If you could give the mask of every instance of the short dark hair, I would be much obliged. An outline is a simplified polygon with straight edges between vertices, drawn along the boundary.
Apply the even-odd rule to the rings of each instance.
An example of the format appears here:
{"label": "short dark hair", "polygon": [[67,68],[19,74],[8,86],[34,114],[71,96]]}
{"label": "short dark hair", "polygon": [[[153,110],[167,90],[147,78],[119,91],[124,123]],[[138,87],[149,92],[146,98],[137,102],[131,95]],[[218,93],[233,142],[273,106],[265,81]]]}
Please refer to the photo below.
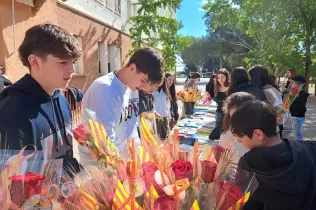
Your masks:
{"label": "short dark hair", "polygon": [[81,56],[81,50],[78,43],[77,39],[73,36],[67,31],[54,24],[47,23],[45,24],[40,24],[32,27],[26,31],[24,40],[18,50],[20,58],[24,66],[26,66],[31,70],[31,66],[27,58],[32,54],[33,54],[42,58],[45,59],[47,55],[52,55],[59,58],[64,59],[68,59],[72,58],[75,59]]}
{"label": "short dark hair", "polygon": [[201,76],[199,73],[195,72],[193,74],[192,72],[191,78],[194,79],[200,78]]}
{"label": "short dark hair", "polygon": [[268,103],[257,100],[252,101],[243,102],[233,115],[231,119],[231,127],[232,133],[240,137],[247,135],[251,139],[255,129],[260,129],[267,137],[276,136],[276,113],[271,105],[268,104]]}
{"label": "short dark hair", "polygon": [[292,81],[302,84],[306,83],[306,80],[304,76],[302,75],[295,75],[297,76],[293,76],[292,79],[291,77]]}
{"label": "short dark hair", "polygon": [[238,85],[242,83],[248,83],[250,82],[248,73],[244,67],[237,67],[235,68],[234,68],[232,72],[231,72],[229,89],[228,90],[228,95],[230,95],[236,87]]}
{"label": "short dark hair", "polygon": [[131,65],[131,64],[135,64],[137,69],[137,72],[142,73],[146,75],[148,75],[148,79],[152,84],[156,84],[162,82],[163,76],[163,61],[161,57],[157,51],[151,48],[145,47],[147,48],[138,49],[131,57],[127,65],[127,67]]}
{"label": "short dark hair", "polygon": [[255,96],[251,94],[244,92],[239,92],[231,94],[228,98],[227,96],[226,100],[225,100],[222,108],[224,113],[223,126],[222,128],[224,132],[230,129],[230,120],[229,110],[234,108],[236,109],[242,104],[248,101],[252,101],[255,100]]}

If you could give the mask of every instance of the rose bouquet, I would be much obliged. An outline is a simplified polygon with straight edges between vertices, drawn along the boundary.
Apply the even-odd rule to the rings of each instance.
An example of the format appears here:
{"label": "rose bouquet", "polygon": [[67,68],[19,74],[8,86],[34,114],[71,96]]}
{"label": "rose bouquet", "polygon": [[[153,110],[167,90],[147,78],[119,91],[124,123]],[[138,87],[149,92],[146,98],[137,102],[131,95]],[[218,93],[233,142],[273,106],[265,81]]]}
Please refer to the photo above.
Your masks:
{"label": "rose bouquet", "polygon": [[76,141],[82,146],[88,150],[92,158],[96,160],[100,163],[104,165],[110,164],[114,166],[120,158],[118,151],[114,143],[110,139],[107,134],[103,125],[97,121],[94,113],[88,110],[84,110],[83,114],[81,116],[82,119],[80,124],[71,131]]}
{"label": "rose bouquet", "polygon": [[25,150],[30,148],[25,146],[21,151],[7,150],[0,150],[1,164],[0,188],[1,193],[0,202],[2,208],[7,209],[15,209],[19,208],[28,209],[33,209],[37,207],[45,208],[43,207],[52,208],[53,206],[52,200],[59,192],[57,185],[52,181],[54,176],[62,173],[62,160],[46,160],[43,151],[36,151],[36,147],[34,146],[35,150]]}
{"label": "rose bouquet", "polygon": [[299,85],[301,86],[294,86],[291,88],[289,93],[283,104],[282,111],[281,109],[281,114],[285,114],[288,109],[289,111],[290,106],[299,95],[299,94],[302,89],[304,85],[304,84]]}
{"label": "rose bouquet", "polygon": [[178,91],[176,95],[177,95],[177,98],[181,100],[183,102],[194,102],[194,103],[198,101],[202,98],[202,92],[197,88],[196,84],[192,86],[194,87],[183,89],[185,90]]}
{"label": "rose bouquet", "polygon": [[102,209],[111,209],[115,195],[116,183],[118,182],[118,178],[114,169],[109,166],[104,167],[102,166],[93,166],[86,168],[86,170],[79,173],[75,175],[74,180],[70,180],[64,183],[70,182],[72,186],[65,187],[65,190],[71,190],[61,201],[61,206],[63,209],[70,210],[89,209],[87,210]]}

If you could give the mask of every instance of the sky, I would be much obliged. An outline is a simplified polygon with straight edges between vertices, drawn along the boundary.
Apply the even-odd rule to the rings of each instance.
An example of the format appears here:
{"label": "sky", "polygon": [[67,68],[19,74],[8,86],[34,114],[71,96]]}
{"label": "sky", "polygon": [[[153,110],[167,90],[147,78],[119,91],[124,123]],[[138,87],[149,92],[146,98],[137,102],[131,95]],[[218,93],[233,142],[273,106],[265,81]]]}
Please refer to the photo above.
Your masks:
{"label": "sky", "polygon": [[206,13],[200,8],[208,1],[206,0],[183,0],[181,4],[181,8],[177,10],[177,20],[182,22],[184,26],[179,32],[179,34],[184,35],[186,35],[198,37],[206,35],[206,27],[203,19],[203,15]]}

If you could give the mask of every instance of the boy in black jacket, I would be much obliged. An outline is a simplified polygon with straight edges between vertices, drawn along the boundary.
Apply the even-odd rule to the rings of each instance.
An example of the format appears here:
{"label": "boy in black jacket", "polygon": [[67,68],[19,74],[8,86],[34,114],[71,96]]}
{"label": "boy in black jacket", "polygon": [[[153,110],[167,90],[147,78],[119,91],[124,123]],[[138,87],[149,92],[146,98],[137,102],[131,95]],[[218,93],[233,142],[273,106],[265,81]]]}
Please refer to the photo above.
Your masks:
{"label": "boy in black jacket", "polygon": [[14,84],[4,90],[0,96],[0,130],[1,136],[0,145],[0,149],[4,149],[19,150],[28,145],[35,145],[37,149],[45,152],[47,159],[63,159],[63,164],[65,169],[79,171],[80,169],[78,162],[73,156],[72,137],[71,133],[72,127],[72,119],[70,107],[66,99],[61,93],[61,89],[66,89],[74,72],[74,63],[81,54],[81,50],[77,40],[70,33],[55,25],[51,24],[39,24],[27,30],[25,37],[19,49],[19,56],[24,66],[28,67],[30,73],[26,75]]}
{"label": "boy in black jacket", "polygon": [[282,140],[278,139],[276,132],[276,113],[270,105],[264,102],[256,101],[250,101],[242,104],[233,114],[231,120],[231,125],[232,133],[238,136],[238,141],[250,149],[240,160],[239,167],[244,170],[254,172],[258,181],[259,185],[255,192],[251,195],[249,200],[245,205],[243,210],[312,210],[316,209],[316,142],[310,141],[296,141]]}
{"label": "boy in black jacket", "polygon": [[[302,89],[299,94],[299,95],[290,106],[290,111],[292,118],[293,125],[295,132],[295,133],[297,140],[303,140],[302,133],[302,127],[305,120],[306,106],[307,100],[310,94],[308,93],[303,89]],[[306,82],[305,77],[301,75],[298,75],[291,78],[291,82],[293,86],[302,86],[303,84],[303,88]]]}

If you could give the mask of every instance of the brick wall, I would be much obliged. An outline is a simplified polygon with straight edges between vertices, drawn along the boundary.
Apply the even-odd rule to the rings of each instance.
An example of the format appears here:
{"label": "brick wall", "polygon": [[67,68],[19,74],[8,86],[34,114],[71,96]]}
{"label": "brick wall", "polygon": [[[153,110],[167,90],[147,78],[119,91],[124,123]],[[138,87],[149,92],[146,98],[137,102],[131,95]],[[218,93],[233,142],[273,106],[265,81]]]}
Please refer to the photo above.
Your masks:
{"label": "brick wall", "polygon": [[[8,77],[14,82],[21,78],[24,74],[28,72],[28,68],[24,67],[18,57],[18,48],[23,40],[26,30],[34,25],[49,21],[53,23],[57,23],[57,9],[56,0],[35,0],[35,8],[30,7],[21,3],[15,2],[15,39],[13,35],[12,14],[12,0],[1,0],[0,7],[0,65],[4,65],[6,68]],[[14,39],[16,44],[16,48],[14,51]]]}
{"label": "brick wall", "polygon": [[70,84],[70,87],[78,87],[85,92],[93,80],[100,76],[98,69],[98,42],[104,42],[110,45],[115,45],[121,48],[121,60],[122,66],[126,61],[126,56],[131,49],[131,41],[129,37],[115,30],[87,17],[64,6],[58,5],[57,13],[59,26],[67,30],[76,36],[82,37],[83,41],[83,74],[75,74]]}

